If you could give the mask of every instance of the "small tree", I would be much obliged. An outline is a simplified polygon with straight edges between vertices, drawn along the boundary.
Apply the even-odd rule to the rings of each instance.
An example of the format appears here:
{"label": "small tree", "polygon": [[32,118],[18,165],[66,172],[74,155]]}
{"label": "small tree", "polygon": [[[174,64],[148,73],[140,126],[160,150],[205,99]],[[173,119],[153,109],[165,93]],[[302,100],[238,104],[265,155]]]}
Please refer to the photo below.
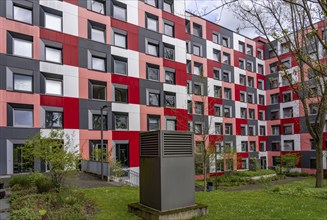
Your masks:
{"label": "small tree", "polygon": [[39,160],[49,167],[50,170],[49,173],[54,184],[58,192],[60,190],[64,182],[65,177],[67,173],[72,171],[76,171],[80,160],[79,152],[76,150],[76,146],[73,141],[73,135],[65,134],[64,130],[51,130],[49,134],[44,135],[40,132],[26,140],[22,149],[23,153],[23,158],[26,163],[34,162]]}
{"label": "small tree", "polygon": [[[300,160],[300,156],[297,154],[288,153],[283,155],[282,154],[281,160],[282,158],[281,164],[282,162],[282,167],[286,169],[287,172],[290,172],[291,169],[296,167],[296,166],[299,162]],[[276,161],[280,163],[280,157],[278,157]]]}

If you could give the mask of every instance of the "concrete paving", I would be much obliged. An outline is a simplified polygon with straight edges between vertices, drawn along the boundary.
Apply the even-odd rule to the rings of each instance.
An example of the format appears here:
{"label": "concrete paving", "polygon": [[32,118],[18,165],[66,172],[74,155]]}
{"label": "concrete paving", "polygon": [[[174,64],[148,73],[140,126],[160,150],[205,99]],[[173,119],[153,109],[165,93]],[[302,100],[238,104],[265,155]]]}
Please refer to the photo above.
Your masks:
{"label": "concrete paving", "polygon": [[5,198],[0,200],[0,220],[5,220],[10,219],[10,209],[9,198]]}

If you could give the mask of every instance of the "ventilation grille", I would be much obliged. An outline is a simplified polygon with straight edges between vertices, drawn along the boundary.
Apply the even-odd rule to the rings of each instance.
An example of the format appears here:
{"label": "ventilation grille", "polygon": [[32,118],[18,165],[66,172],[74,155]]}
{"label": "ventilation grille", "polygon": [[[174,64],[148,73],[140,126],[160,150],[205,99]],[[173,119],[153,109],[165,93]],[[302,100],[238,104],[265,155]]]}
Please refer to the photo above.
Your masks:
{"label": "ventilation grille", "polygon": [[164,133],[163,150],[163,156],[180,156],[178,157],[185,156],[193,156],[193,143],[192,134],[178,133]]}
{"label": "ventilation grille", "polygon": [[140,147],[140,156],[147,157],[158,157],[159,155],[159,132],[154,132],[154,133],[143,135],[141,135],[140,142],[141,142]]}

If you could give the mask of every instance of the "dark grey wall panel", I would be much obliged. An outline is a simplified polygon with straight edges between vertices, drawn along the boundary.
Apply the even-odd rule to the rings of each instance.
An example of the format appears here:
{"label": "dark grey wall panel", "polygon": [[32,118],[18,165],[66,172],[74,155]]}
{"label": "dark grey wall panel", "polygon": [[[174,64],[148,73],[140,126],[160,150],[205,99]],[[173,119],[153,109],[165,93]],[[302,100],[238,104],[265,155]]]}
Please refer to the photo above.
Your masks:
{"label": "dark grey wall panel", "polygon": [[160,106],[164,106],[163,85],[162,83],[148,80],[140,79],[140,104],[143,105],[147,105],[147,89],[150,90],[156,90],[160,92]]}

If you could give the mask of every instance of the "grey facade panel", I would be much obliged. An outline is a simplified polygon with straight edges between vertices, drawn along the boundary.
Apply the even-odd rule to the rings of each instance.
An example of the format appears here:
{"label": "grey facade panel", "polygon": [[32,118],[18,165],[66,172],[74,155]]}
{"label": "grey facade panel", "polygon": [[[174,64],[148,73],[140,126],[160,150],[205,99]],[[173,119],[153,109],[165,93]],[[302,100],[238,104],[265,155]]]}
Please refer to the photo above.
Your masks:
{"label": "grey facade panel", "polygon": [[154,91],[158,91],[160,95],[160,106],[164,106],[164,95],[163,84],[159,82],[153,81],[148,80],[140,79],[140,104],[143,105],[147,105],[148,101],[146,100],[148,99],[147,94],[148,93],[147,90],[149,91],[153,90]]}
{"label": "grey facade panel", "polygon": [[301,167],[304,168],[310,168],[310,159],[312,158],[316,158],[316,152],[314,151],[302,151],[301,154]]}

